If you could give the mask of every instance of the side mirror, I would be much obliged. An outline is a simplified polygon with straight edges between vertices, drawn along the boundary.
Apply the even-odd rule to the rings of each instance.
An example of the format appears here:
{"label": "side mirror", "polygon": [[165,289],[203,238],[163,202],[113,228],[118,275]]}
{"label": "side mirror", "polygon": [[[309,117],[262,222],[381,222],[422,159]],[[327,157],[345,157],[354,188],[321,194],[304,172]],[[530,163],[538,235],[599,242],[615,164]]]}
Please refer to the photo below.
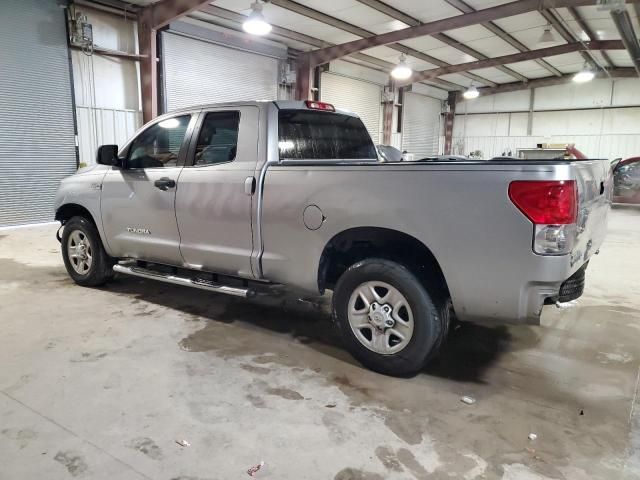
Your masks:
{"label": "side mirror", "polygon": [[118,145],[101,145],[97,151],[97,164],[121,167],[122,163],[118,156]]}

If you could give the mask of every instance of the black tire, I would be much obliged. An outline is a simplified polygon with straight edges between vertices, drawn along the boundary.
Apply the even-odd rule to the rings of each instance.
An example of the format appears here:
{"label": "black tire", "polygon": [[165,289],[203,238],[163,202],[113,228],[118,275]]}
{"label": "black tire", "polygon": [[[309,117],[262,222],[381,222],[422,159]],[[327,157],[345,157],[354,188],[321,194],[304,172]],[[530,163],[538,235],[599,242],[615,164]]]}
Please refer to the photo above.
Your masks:
{"label": "black tire", "polygon": [[[116,261],[111,257],[105,251],[96,227],[90,220],[80,216],[75,216],[65,223],[63,232],[61,245],[63,258],[66,269],[70,277],[79,285],[89,287],[93,287],[102,285],[111,279],[114,274],[112,268]],[[69,240],[71,236],[74,232],[78,232],[81,238],[85,238],[90,246],[91,256],[91,265],[84,271],[78,272],[74,266],[78,262],[70,257]]]}
{"label": "black tire", "polygon": [[[415,275],[403,265],[386,259],[372,258],[363,260],[351,266],[340,278],[335,287],[333,297],[333,313],[347,348],[353,356],[365,366],[377,372],[394,376],[408,376],[420,371],[443,340],[443,329],[445,321],[441,318],[442,308],[438,308],[432,297]],[[381,354],[369,349],[356,337],[349,322],[348,312],[351,295],[359,286],[367,282],[383,282],[392,286],[405,297],[413,313],[413,333],[407,345],[397,353]]]}

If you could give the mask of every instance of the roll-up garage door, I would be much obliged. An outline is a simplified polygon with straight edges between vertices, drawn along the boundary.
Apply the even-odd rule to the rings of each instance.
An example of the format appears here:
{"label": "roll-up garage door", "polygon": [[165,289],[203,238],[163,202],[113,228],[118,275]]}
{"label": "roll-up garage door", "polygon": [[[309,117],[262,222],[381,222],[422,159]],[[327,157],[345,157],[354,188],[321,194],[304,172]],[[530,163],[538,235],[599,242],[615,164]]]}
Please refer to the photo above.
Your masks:
{"label": "roll-up garage door", "polygon": [[278,75],[278,59],[271,57],[215,44],[169,32],[163,32],[162,41],[165,103],[167,111],[200,104],[252,100],[273,100],[277,98]]}
{"label": "roll-up garage door", "polygon": [[438,153],[440,121],[441,111],[441,101],[437,99],[425,96],[417,93],[408,92],[404,94],[403,107],[402,140],[402,150],[412,155],[415,160]]}
{"label": "roll-up garage door", "polygon": [[323,72],[321,80],[321,100],[332,104],[336,107],[352,111],[359,115],[375,143],[379,143],[380,132],[381,128],[381,105],[382,87],[376,84],[334,74],[327,72]]}
{"label": "roll-up garage door", "polygon": [[7,226],[50,221],[54,220],[53,199],[61,179],[73,173],[76,168],[75,134],[64,10],[60,8],[55,0],[1,0],[0,5],[0,226]]}

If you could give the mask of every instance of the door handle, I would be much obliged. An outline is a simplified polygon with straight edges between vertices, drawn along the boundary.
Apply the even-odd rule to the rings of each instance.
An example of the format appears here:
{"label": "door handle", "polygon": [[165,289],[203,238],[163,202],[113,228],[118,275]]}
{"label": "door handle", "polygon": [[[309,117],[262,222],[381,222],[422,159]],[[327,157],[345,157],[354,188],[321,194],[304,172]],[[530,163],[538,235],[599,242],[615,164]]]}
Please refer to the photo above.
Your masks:
{"label": "door handle", "polygon": [[173,188],[176,186],[176,181],[167,177],[162,177],[154,182],[154,186],[163,191],[167,191],[168,189]]}

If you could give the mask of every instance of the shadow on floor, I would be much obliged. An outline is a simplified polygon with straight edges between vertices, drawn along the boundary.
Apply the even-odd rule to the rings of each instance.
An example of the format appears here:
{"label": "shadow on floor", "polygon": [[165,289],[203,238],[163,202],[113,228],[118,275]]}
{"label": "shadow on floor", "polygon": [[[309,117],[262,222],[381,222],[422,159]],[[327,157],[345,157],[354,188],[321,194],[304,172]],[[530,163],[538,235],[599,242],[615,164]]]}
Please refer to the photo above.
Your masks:
{"label": "shadow on floor", "polygon": [[[208,293],[184,287],[173,286],[137,279],[120,277],[106,286],[104,290],[146,301],[192,315],[194,320],[201,318],[215,322],[231,323],[240,322],[252,328],[258,328],[281,334],[340,360],[352,363],[356,363],[345,351],[330,314],[330,299],[326,297],[309,301],[302,301],[280,287],[263,291],[254,299],[241,299]],[[425,370],[425,374],[457,381],[482,383],[484,374],[511,345],[511,335],[506,327],[499,326],[495,327],[468,323],[459,323],[453,327],[439,355],[431,361]]]}

